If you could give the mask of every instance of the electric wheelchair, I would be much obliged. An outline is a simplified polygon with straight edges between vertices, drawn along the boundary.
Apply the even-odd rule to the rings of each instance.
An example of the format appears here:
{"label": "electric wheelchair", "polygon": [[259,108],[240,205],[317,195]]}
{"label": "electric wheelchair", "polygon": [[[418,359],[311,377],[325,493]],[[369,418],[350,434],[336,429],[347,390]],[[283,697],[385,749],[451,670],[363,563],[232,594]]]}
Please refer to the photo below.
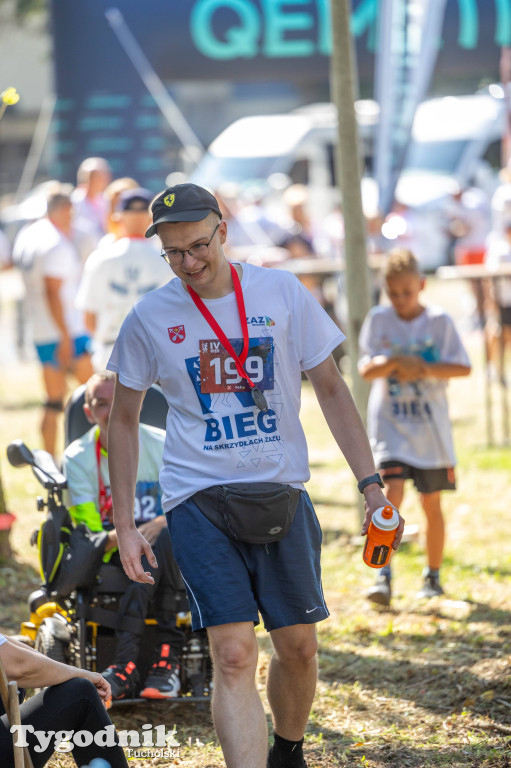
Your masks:
{"label": "electric wheelchair", "polygon": [[[37,509],[47,514],[39,530],[32,535],[32,543],[38,546],[42,585],[27,598],[31,618],[21,624],[21,636],[38,650],[55,660],[95,671],[102,671],[112,663],[117,640],[116,630],[128,630],[144,634],[137,666],[143,681],[151,663],[153,650],[157,641],[155,636],[156,620],[148,616],[140,627],[142,620],[120,615],[116,608],[130,580],[119,567],[102,562],[102,549],[98,541],[105,533],[91,533],[84,525],[74,527],[62,499],[67,482],[49,454],[42,450],[31,451],[21,440],[15,440],[7,448],[8,461],[15,467],[31,466],[33,473],[46,492],[46,496],[37,498]],[[187,599],[184,592],[176,598],[177,625],[184,633],[185,639],[180,664],[181,688],[179,696],[171,701],[202,702],[209,700],[212,684],[211,664],[206,631],[192,632]],[[91,429],[83,411],[85,385],[81,385],[72,395],[65,412],[65,446]],[[143,423],[164,429],[168,406],[160,388],[155,384],[146,392],[139,420]],[[139,698],[113,700],[114,705],[146,701]],[[65,569],[77,556],[78,568]]]}

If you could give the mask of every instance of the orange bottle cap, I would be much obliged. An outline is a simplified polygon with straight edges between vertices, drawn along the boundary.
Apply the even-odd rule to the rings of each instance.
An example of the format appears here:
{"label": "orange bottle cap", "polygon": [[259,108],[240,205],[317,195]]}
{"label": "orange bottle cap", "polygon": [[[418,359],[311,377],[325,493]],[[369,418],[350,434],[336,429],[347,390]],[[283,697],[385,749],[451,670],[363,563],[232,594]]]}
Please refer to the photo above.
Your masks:
{"label": "orange bottle cap", "polygon": [[392,518],[394,513],[394,508],[388,505],[383,508],[382,513],[381,513],[383,518],[388,519]]}

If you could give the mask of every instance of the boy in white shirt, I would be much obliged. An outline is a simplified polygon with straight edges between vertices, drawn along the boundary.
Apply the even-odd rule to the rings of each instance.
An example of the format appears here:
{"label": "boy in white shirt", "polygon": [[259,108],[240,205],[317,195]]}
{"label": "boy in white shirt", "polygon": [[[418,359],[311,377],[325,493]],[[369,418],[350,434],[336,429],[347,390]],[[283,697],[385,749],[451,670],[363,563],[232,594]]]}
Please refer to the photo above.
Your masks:
{"label": "boy in white shirt", "polygon": [[[364,322],[359,339],[360,349],[359,370],[362,377],[373,382],[368,406],[368,431],[376,465],[385,484],[385,495],[397,509],[402,505],[405,480],[412,479],[419,493],[426,520],[427,567],[424,572],[424,582],[418,598],[430,598],[443,593],[439,578],[444,546],[444,522],[441,507],[440,491],[455,489],[454,467],[455,463],[446,394],[447,382],[450,377],[468,375],[472,367],[452,319],[441,307],[423,305],[419,297],[425,283],[414,254],[404,249],[396,249],[389,254],[384,276],[386,289],[392,306],[374,306]],[[389,566],[382,569],[375,584],[368,593],[368,598],[378,604],[389,605],[391,597],[391,573]]]}

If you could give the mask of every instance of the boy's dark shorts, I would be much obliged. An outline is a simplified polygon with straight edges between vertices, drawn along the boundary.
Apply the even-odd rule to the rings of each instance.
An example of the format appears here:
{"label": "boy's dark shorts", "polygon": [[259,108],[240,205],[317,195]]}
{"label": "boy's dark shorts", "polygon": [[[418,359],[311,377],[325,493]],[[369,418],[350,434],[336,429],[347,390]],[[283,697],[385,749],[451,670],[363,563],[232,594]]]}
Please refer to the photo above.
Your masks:
{"label": "boy's dark shorts", "polygon": [[200,628],[238,622],[259,622],[260,613],[267,631],[294,625],[315,623],[328,617],[329,613],[324,600],[321,582],[320,556],[322,535],[320,526],[308,494],[302,490],[290,531],[279,541],[265,544],[251,544],[232,541],[202,514],[193,500],[188,499],[166,514],[175,559],[181,571],[188,595],[194,631]]}
{"label": "boy's dark shorts", "polygon": [[500,322],[501,326],[511,326],[511,306],[499,306],[500,316]]}
{"label": "boy's dark shorts", "polygon": [[421,493],[428,494],[446,490],[455,490],[456,488],[454,468],[450,467],[446,468],[428,469],[417,468],[400,461],[392,460],[380,462],[378,469],[384,482],[391,479],[407,480],[412,479],[416,488]]}

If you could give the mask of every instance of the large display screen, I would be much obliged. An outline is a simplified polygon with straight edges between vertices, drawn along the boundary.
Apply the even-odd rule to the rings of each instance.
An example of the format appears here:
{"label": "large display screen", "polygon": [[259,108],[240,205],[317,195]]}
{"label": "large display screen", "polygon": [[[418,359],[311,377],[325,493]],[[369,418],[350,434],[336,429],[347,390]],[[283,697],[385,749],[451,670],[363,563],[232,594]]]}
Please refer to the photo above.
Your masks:
{"label": "large display screen", "polygon": [[[331,44],[330,0],[116,0],[51,0],[57,101],[54,124],[56,155],[55,174],[72,182],[79,162],[87,156],[105,156],[111,162],[115,176],[130,175],[152,189],[159,190],[179,150],[179,142],[173,134],[140,76],[140,51],[166,86],[183,81],[226,80],[240,84],[236,92],[242,93],[243,83],[273,81],[324,86],[328,78]],[[447,0],[442,44],[433,81],[434,90],[444,93],[466,93],[475,90],[478,84],[498,80],[500,47],[511,45],[511,0]],[[358,71],[363,94],[371,95],[379,5],[378,0],[353,0],[351,27],[356,43]],[[130,55],[108,18],[121,20],[120,30],[136,41]],[[195,124],[196,133],[207,137],[208,110],[204,110],[204,126]]]}

